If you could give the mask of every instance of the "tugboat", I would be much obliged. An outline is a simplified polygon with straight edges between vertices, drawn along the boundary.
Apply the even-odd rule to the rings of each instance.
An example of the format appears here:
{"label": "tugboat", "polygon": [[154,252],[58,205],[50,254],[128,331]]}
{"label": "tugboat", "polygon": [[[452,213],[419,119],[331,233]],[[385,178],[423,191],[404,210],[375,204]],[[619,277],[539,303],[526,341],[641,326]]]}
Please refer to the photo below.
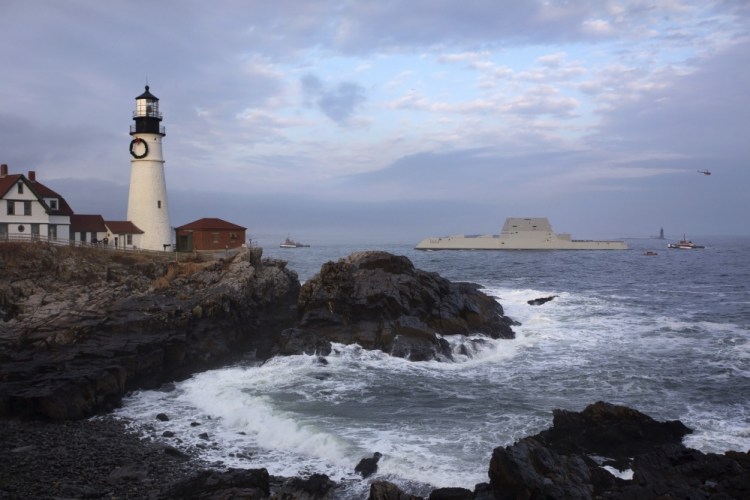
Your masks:
{"label": "tugboat", "polygon": [[685,235],[683,235],[683,239],[676,243],[671,243],[667,244],[667,248],[674,249],[702,249],[706,247],[704,246],[695,244],[691,241],[687,239]]}
{"label": "tugboat", "polygon": [[288,237],[287,237],[284,242],[280,244],[280,248],[300,248],[309,247],[310,245],[300,243],[293,240]]}

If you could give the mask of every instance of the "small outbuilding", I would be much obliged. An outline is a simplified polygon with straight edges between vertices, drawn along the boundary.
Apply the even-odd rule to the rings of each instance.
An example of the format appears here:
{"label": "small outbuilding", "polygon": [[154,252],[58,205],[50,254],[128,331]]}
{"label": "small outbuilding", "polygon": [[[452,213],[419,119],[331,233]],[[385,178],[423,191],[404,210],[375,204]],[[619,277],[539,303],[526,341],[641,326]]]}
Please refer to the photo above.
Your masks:
{"label": "small outbuilding", "polygon": [[104,221],[107,231],[108,244],[113,245],[115,249],[137,249],[141,248],[141,238],[144,232],[131,221]]}
{"label": "small outbuilding", "polygon": [[70,216],[70,238],[71,242],[82,244],[90,243],[91,244],[96,244],[107,236],[107,229],[103,217],[100,215],[74,214]]}
{"label": "small outbuilding", "polygon": [[246,242],[246,228],[217,218],[203,218],[175,228],[176,250],[186,252],[217,251],[241,247]]}

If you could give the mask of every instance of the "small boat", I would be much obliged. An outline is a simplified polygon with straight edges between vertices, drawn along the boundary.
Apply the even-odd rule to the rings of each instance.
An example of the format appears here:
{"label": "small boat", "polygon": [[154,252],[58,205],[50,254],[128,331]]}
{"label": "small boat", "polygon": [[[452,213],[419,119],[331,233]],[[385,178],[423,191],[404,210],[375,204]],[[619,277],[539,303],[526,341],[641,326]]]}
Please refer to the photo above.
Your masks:
{"label": "small boat", "polygon": [[657,252],[653,251],[647,251],[642,255],[649,256],[653,256],[658,255]]}
{"label": "small boat", "polygon": [[671,243],[667,244],[667,248],[674,249],[701,249],[705,248],[704,246],[695,244],[689,240],[683,234],[683,239],[676,243]]}
{"label": "small boat", "polygon": [[280,248],[301,248],[308,247],[311,245],[303,244],[301,243],[293,240],[288,237],[287,237],[284,242],[280,244]]}

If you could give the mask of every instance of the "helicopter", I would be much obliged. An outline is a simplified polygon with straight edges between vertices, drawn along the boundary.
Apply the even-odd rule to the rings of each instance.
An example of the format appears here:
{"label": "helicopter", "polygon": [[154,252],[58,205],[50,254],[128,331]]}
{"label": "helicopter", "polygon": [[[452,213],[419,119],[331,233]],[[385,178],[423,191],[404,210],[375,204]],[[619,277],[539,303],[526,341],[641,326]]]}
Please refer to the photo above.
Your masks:
{"label": "helicopter", "polygon": [[702,173],[703,175],[710,176],[711,174],[711,172],[707,170],[698,170],[698,173]]}

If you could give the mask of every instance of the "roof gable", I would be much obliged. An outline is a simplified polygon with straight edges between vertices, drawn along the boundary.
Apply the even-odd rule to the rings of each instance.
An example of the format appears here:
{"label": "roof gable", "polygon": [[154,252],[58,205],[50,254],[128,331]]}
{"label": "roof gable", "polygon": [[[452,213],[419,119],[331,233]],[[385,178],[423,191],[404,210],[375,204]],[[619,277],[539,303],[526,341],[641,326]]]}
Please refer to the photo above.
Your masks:
{"label": "roof gable", "polygon": [[3,177],[0,177],[0,198],[4,197],[12,187],[16,185],[19,179],[21,179],[23,176],[19,174],[15,174],[11,175],[7,175]]}
{"label": "roof gable", "polygon": [[27,183],[40,199],[43,202],[42,198],[54,198],[58,199],[58,206],[57,210],[50,209],[48,208],[48,212],[52,215],[63,215],[72,216],[74,213],[72,209],[64,198],[59,194],[38,181],[27,181]]}
{"label": "roof gable", "polygon": [[175,228],[177,230],[228,230],[243,231],[247,229],[247,228],[228,222],[218,218],[203,218],[179,227]]}
{"label": "roof gable", "polygon": [[[74,213],[72,209],[64,198],[56,192],[36,180],[32,181],[22,174],[13,174],[0,177],[0,198],[4,197],[10,190],[14,186],[19,182],[23,182],[42,204],[50,215],[57,215],[70,216]],[[54,198],[58,200],[58,205],[57,209],[52,209],[45,203],[43,198]]]}

